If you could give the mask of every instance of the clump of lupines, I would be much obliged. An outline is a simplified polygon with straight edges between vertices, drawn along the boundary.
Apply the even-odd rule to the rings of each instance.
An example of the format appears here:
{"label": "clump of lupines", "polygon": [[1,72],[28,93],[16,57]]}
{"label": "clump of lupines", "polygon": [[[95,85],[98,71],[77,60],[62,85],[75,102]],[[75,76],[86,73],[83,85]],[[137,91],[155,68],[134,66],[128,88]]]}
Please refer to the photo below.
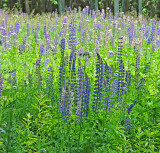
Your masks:
{"label": "clump of lupines", "polygon": [[[21,53],[25,52],[25,56],[40,47],[39,56],[36,61],[36,68],[38,79],[38,81],[42,83],[42,76],[47,75],[45,80],[43,82],[45,93],[47,98],[52,100],[56,103],[60,104],[60,109],[62,114],[62,118],[65,123],[75,121],[75,120],[79,123],[89,116],[94,114],[96,111],[91,112],[91,106],[98,112],[104,112],[99,109],[105,109],[108,114],[112,113],[117,105],[113,105],[113,103],[119,103],[124,102],[125,104],[123,108],[125,113],[124,124],[126,132],[131,128],[130,122],[132,116],[129,116],[133,107],[133,104],[129,105],[128,95],[133,93],[136,89],[132,89],[133,81],[134,75],[130,65],[125,67],[126,63],[125,50],[122,58],[122,51],[118,49],[118,64],[113,66],[112,56],[116,57],[115,48],[117,45],[117,36],[121,34],[119,29],[122,28],[125,36],[124,41],[128,43],[134,42],[136,38],[139,42],[139,50],[135,53],[137,53],[136,71],[137,83],[140,87],[144,87],[145,82],[145,78],[140,77],[140,56],[143,52],[145,41],[149,39],[150,29],[149,27],[145,26],[143,30],[143,34],[138,35],[139,29],[133,25],[133,20],[129,22],[124,19],[121,27],[121,22],[112,18],[111,13],[108,17],[110,23],[106,20],[104,11],[101,13],[93,11],[89,11],[87,7],[82,13],[79,13],[79,25],[76,27],[77,18],[75,20],[76,12],[71,12],[72,20],[67,13],[65,17],[59,18],[57,14],[53,12],[50,18],[53,22],[53,24],[49,24],[45,21],[41,24],[41,18],[38,19],[37,25],[35,25],[27,19],[24,25],[26,30],[27,37],[22,35],[22,30],[21,20],[17,19],[16,23],[19,23],[19,29],[14,34],[14,26],[6,27],[6,21],[2,21],[1,29],[2,37],[2,47],[6,46],[5,41],[8,46],[6,47],[12,47],[14,41],[17,48],[18,46]],[[93,61],[94,59],[93,53],[95,48],[100,51],[97,57],[97,61],[95,66]],[[147,59],[148,62],[145,69],[142,73],[150,72],[150,66],[149,59]],[[58,81],[60,90],[53,92],[54,86],[57,87],[57,83]],[[59,47],[61,50],[61,61],[56,59],[59,55]],[[41,69],[48,69],[48,74],[46,73],[41,74]],[[93,24],[93,20],[96,26],[95,31],[89,26]],[[153,42],[156,40],[159,44],[157,37],[158,33],[156,33],[153,38]],[[82,65],[78,67],[78,60],[87,65]],[[153,50],[157,51],[157,46],[153,43]],[[29,79],[29,84],[32,84],[30,87],[33,87],[33,80]],[[59,79],[56,71],[58,66],[59,70]],[[86,62],[85,58],[90,56],[91,58]],[[101,37],[106,31],[106,38]],[[48,50],[51,51],[52,48],[52,54],[47,54]],[[28,79],[35,76],[29,74]],[[68,41],[68,45],[65,46],[65,41]],[[102,58],[107,55],[106,61]],[[67,25],[67,19],[71,23]],[[60,39],[61,41],[60,47],[58,46]],[[41,66],[41,62],[45,62],[43,66]],[[97,70],[95,76],[93,70]],[[21,73],[17,73],[17,77],[19,77]],[[56,70],[53,73],[53,66]],[[3,84],[3,77],[0,85]],[[109,111],[112,106],[113,110],[109,112]],[[129,49],[127,53],[133,51]],[[57,101],[55,94],[59,98]],[[48,66],[49,61],[52,65]],[[158,32],[156,28],[154,32]],[[95,86],[93,87],[94,82],[95,80]],[[93,19],[90,18],[92,14]],[[68,28],[69,30],[69,37],[68,34]],[[20,40],[26,41],[25,43]],[[72,116],[71,120],[68,119]],[[33,34],[33,40],[31,39]],[[107,42],[111,42],[111,45]],[[108,56],[108,52],[111,54]],[[28,60],[26,56],[26,61]],[[17,43],[21,42],[21,44]],[[13,79],[14,74],[12,76]]]}

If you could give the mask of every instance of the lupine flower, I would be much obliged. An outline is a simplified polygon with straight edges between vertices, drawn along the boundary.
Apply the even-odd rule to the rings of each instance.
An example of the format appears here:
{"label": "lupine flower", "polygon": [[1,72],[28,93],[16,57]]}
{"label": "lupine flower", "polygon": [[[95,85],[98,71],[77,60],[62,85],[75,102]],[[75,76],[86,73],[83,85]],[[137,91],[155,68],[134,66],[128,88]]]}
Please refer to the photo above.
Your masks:
{"label": "lupine flower", "polygon": [[1,72],[0,75],[0,99],[2,95],[3,83],[3,77]]}
{"label": "lupine flower", "polygon": [[36,61],[36,73],[38,81],[39,86],[42,87],[41,84],[42,86],[42,78],[40,70],[41,57],[39,57]]}
{"label": "lupine flower", "polygon": [[155,35],[156,26],[155,23],[153,23],[152,28],[151,34],[150,35],[147,41],[147,43],[149,43],[150,45],[151,41],[152,43]]}
{"label": "lupine flower", "polygon": [[103,85],[104,83],[103,94],[104,92],[103,96],[105,96],[103,98],[104,102],[103,100],[104,105],[103,103],[103,109],[105,109],[107,113],[107,111],[109,111],[110,107],[111,103],[110,105],[111,99],[110,101],[111,96],[106,94],[109,94],[107,92],[111,91],[111,86],[109,82],[111,78],[111,75],[112,71],[111,73],[112,69],[106,64],[108,63],[105,63],[104,74]]}
{"label": "lupine flower", "polygon": [[39,56],[42,57],[42,55],[43,55],[45,51],[44,44],[42,44],[40,45]]}
{"label": "lupine flower", "polygon": [[33,25],[32,26],[32,34],[34,37],[35,33],[35,29]]}
{"label": "lupine flower", "polygon": [[145,81],[145,77],[144,76],[141,80],[140,78],[139,86],[141,89],[144,85]]}
{"label": "lupine flower", "polygon": [[125,92],[124,87],[125,89],[125,85],[124,78],[125,77],[124,74],[125,74],[124,65],[123,61],[121,60],[119,64],[119,68],[121,68],[119,70],[118,77],[117,92],[117,98],[118,102],[120,99],[121,101]]}
{"label": "lupine flower", "polygon": [[29,38],[30,32],[29,23],[27,21],[27,35]]}
{"label": "lupine flower", "polygon": [[[122,98],[125,92],[124,87],[125,89],[125,75],[124,64],[122,58],[122,44],[121,46],[122,42],[120,40],[118,48],[118,58],[117,58],[119,69],[118,77],[117,86],[117,98],[118,102],[120,100],[122,100]],[[121,40],[122,40],[122,38],[118,38]]]}
{"label": "lupine flower", "polygon": [[47,33],[46,28],[46,21],[44,24],[43,34],[44,32],[45,39],[47,39],[46,36]]}
{"label": "lupine flower", "polygon": [[14,30],[17,35],[19,32],[19,21],[17,21],[15,25],[15,26]]}
{"label": "lupine flower", "polygon": [[26,48],[26,40],[24,38],[23,43],[22,45],[19,45],[19,54],[23,54],[25,52]]}
{"label": "lupine flower", "polygon": [[151,62],[148,62],[146,65],[146,72],[150,72],[151,66]]}
{"label": "lupine flower", "polygon": [[129,88],[131,84],[131,73],[129,69],[127,72],[126,70],[126,79],[125,77],[126,86],[128,90],[129,93],[130,91],[130,89]]}
{"label": "lupine flower", "polygon": [[125,131],[129,131],[131,129],[130,120],[128,117],[125,121]]}
{"label": "lupine flower", "polygon": [[66,39],[62,38],[60,48],[61,46],[61,64],[59,70],[59,78],[60,90],[60,94],[61,94],[63,86],[64,88],[65,86],[65,67],[64,58],[65,44],[65,40]]}
{"label": "lupine flower", "polygon": [[96,77],[95,83],[94,94],[93,98],[94,96],[93,102],[94,100],[93,105],[94,103],[93,107],[97,112],[100,107],[101,95],[102,95],[101,91],[102,92],[103,73],[103,63],[102,59],[98,53],[97,54],[97,59],[96,70],[96,74],[95,79]]}
{"label": "lupine flower", "polygon": [[84,113],[85,117],[88,117],[89,104],[90,96],[90,77],[89,79],[86,73],[85,77],[84,88],[83,100],[84,98]]}
{"label": "lupine flower", "polygon": [[46,68],[48,64],[49,60],[48,58],[44,63],[45,67]]}
{"label": "lupine flower", "polygon": [[35,36],[35,42],[37,45],[38,39],[38,31],[36,31]]}
{"label": "lupine flower", "polygon": [[12,77],[13,77],[12,81],[12,85],[15,86],[17,85],[17,82],[16,71],[12,73]]}
{"label": "lupine flower", "polygon": [[129,115],[131,111],[134,105],[135,104],[131,104],[128,108],[127,106],[126,108]]}
{"label": "lupine flower", "polygon": [[78,72],[78,82],[77,87],[78,85],[77,90],[77,107],[76,114],[78,117],[76,119],[77,121],[81,119],[82,119],[83,109],[83,92],[84,80],[83,82],[84,78],[83,80],[84,74],[84,72],[82,67],[80,66],[79,65]]}

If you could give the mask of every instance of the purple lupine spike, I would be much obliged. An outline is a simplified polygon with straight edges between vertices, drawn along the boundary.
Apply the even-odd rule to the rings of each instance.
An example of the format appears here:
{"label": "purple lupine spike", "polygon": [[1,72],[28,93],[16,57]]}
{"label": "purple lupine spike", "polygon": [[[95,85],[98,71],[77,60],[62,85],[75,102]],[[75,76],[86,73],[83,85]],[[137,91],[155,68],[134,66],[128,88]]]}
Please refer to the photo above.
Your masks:
{"label": "purple lupine spike", "polygon": [[131,104],[128,108],[127,106],[126,108],[129,115],[131,111],[134,105],[135,104]]}
{"label": "purple lupine spike", "polygon": [[48,64],[49,60],[48,58],[44,63],[45,67],[46,68]]}
{"label": "purple lupine spike", "polygon": [[111,103],[111,98],[110,100],[111,96],[110,95],[106,95],[107,92],[111,91],[111,84],[109,83],[112,75],[112,68],[111,68],[106,64],[108,63],[105,63],[104,74],[103,85],[104,83],[103,94],[104,92],[103,97],[104,95],[103,100],[103,109],[107,110],[106,111],[106,114],[108,110],[109,111],[111,105],[110,101]]}
{"label": "purple lupine spike", "polygon": [[69,38],[69,46],[71,50],[70,58],[69,63],[69,73],[71,73],[71,91],[74,92],[74,88],[76,81],[75,67],[76,57],[76,50],[77,52],[76,47],[77,42],[76,37],[76,21],[74,20],[70,23],[69,28],[69,33],[70,31]]}
{"label": "purple lupine spike", "polygon": [[76,37],[76,21],[72,21],[69,26],[69,33],[70,31],[69,38],[69,47],[72,49],[70,50],[75,52],[76,50],[76,46],[77,42]]}
{"label": "purple lupine spike", "polygon": [[60,44],[61,50],[61,60],[64,60],[64,56],[65,46],[65,38],[62,38],[61,41],[61,46]]}
{"label": "purple lupine spike", "polygon": [[7,26],[8,16],[8,11],[6,11],[5,14],[5,22]]}
{"label": "purple lupine spike", "polygon": [[17,82],[16,71],[12,73],[12,77],[13,77],[12,81],[12,85],[15,86],[17,85]]}
{"label": "purple lupine spike", "polygon": [[[3,83],[3,77],[1,72],[0,75],[0,99],[2,95]],[[0,56],[0,72],[1,70],[1,54]]]}
{"label": "purple lupine spike", "polygon": [[61,95],[63,86],[64,88],[65,86],[65,73],[64,66],[65,65],[61,64],[59,70],[59,78],[60,92],[60,97]]}
{"label": "purple lupine spike", "polygon": [[79,27],[78,31],[82,31],[82,22],[83,21],[79,20]]}
{"label": "purple lupine spike", "polygon": [[114,37],[112,35],[111,40],[111,46],[114,47]]}
{"label": "purple lupine spike", "polygon": [[32,24],[32,34],[34,37],[35,33],[35,28]]}
{"label": "purple lupine spike", "polygon": [[78,121],[81,120],[82,122],[83,111],[84,107],[83,109],[83,92],[84,88],[83,90],[84,82],[83,81],[84,73],[83,68],[80,66],[78,69],[78,82],[77,89],[78,87],[77,91],[77,95],[78,93],[77,98],[77,106],[76,115],[79,117],[76,117],[77,122]]}
{"label": "purple lupine spike", "polygon": [[24,38],[23,43],[22,45],[19,45],[19,55],[23,54],[26,50],[26,40]]}
{"label": "purple lupine spike", "polygon": [[63,21],[63,30],[62,28],[63,35],[65,38],[67,31],[67,16],[64,16]]}
{"label": "purple lupine spike", "polygon": [[19,32],[19,21],[16,21],[15,27],[14,30],[17,35]]}
{"label": "purple lupine spike", "polygon": [[2,95],[3,85],[3,77],[1,72],[0,75],[0,99]]}
{"label": "purple lupine spike", "polygon": [[121,101],[125,92],[124,87],[125,89],[125,85],[124,78],[125,77],[124,74],[125,74],[124,65],[123,61],[121,60],[119,64],[119,68],[121,68],[119,70],[118,77],[117,92],[117,100],[120,101]]}
{"label": "purple lupine spike", "polygon": [[76,78],[75,67],[76,57],[76,53],[74,53],[74,56],[72,62],[71,76],[71,91],[74,92],[74,87],[76,82]]}
{"label": "purple lupine spike", "polygon": [[129,69],[127,72],[126,70],[126,79],[125,77],[126,86],[128,90],[129,93],[130,91],[129,87],[131,86],[131,73]]}
{"label": "purple lupine spike", "polygon": [[142,51],[142,40],[140,40],[139,45],[139,50]]}
{"label": "purple lupine spike", "polygon": [[36,73],[39,85],[40,89],[42,88],[42,78],[40,70],[41,57],[39,57],[36,61]]}
{"label": "purple lupine spike", "polygon": [[30,29],[28,21],[27,23],[27,37],[29,37],[30,33]]}
{"label": "purple lupine spike", "polygon": [[42,56],[45,52],[44,44],[42,44],[40,46],[39,55],[41,58]]}
{"label": "purple lupine spike", "polygon": [[130,120],[128,117],[125,121],[125,131],[129,131],[131,129]]}
{"label": "purple lupine spike", "polygon": [[89,79],[87,74],[85,74],[85,78],[84,87],[85,87],[83,96],[84,102],[84,113],[85,117],[88,117],[89,106],[90,94],[90,86],[91,88],[90,83],[90,77]]}
{"label": "purple lupine spike", "polygon": [[[40,21],[38,21],[36,29],[37,33],[40,29],[40,25],[41,27]],[[40,19],[39,18],[39,20],[40,20]]]}
{"label": "purple lupine spike", "polygon": [[65,67],[64,58],[65,44],[65,38],[62,38],[60,48],[61,46],[61,64],[59,70],[59,78],[60,90],[60,94],[61,96],[62,88],[65,87]]}
{"label": "purple lupine spike", "polygon": [[37,45],[38,39],[38,31],[36,31],[35,34],[35,42]]}
{"label": "purple lupine spike", "polygon": [[146,65],[146,72],[150,72],[151,66],[151,62],[148,62]]}
{"label": "purple lupine spike", "polygon": [[126,84],[125,86],[125,74],[124,65],[122,57],[122,47],[123,47],[122,45],[123,41],[122,43],[122,38],[118,38],[120,39],[118,49],[118,56],[117,58],[119,69],[117,84],[117,100],[120,101],[121,101],[125,92],[124,87],[125,89]]}
{"label": "purple lupine spike", "polygon": [[92,10],[92,18],[95,18],[96,16],[95,12],[96,11]]}
{"label": "purple lupine spike", "polygon": [[145,82],[145,77],[142,77],[144,78],[140,79],[139,86],[141,88],[144,86]]}
{"label": "purple lupine spike", "polygon": [[93,105],[93,107],[97,112],[98,110],[99,109],[101,104],[100,101],[101,103],[102,89],[103,71],[103,63],[102,59],[98,53],[97,54],[97,59],[96,70],[96,74],[95,79],[96,77],[95,83],[94,94],[93,98],[94,96],[93,102],[94,100]]}
{"label": "purple lupine spike", "polygon": [[153,23],[152,28],[151,34],[150,35],[147,41],[147,43],[151,44],[151,42],[153,42],[155,35],[156,28],[156,24]]}
{"label": "purple lupine spike", "polygon": [[47,34],[46,27],[47,29],[46,25],[46,22],[44,23],[43,32],[45,36],[45,40],[46,38],[46,32]]}
{"label": "purple lupine spike", "polygon": [[113,37],[115,37],[115,30],[116,24],[117,23],[113,22]]}

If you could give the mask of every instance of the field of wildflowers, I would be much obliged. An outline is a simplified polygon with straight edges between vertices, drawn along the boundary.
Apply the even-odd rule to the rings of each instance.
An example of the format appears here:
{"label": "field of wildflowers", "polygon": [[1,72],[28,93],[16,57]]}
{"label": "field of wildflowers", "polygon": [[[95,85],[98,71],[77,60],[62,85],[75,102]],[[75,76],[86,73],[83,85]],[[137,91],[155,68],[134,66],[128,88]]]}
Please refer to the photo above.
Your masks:
{"label": "field of wildflowers", "polygon": [[134,17],[121,14],[119,18],[114,18],[109,9],[105,14],[104,10],[95,12],[86,7],[85,9],[76,11],[67,10],[64,15],[59,16],[56,11],[51,14],[33,15],[28,16],[27,14],[19,12],[6,12],[0,9],[0,153],[10,152],[13,153],[39,153],[43,152],[52,153],[120,153],[136,152],[157,153],[160,151],[160,47],[160,23],[155,19],[147,19],[142,16]]}

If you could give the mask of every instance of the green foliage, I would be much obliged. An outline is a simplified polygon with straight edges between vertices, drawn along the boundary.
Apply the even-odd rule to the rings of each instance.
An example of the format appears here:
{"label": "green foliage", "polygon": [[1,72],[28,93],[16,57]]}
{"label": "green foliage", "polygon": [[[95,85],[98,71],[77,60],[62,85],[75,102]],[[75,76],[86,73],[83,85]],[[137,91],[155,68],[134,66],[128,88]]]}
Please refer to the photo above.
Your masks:
{"label": "green foliage", "polygon": [[56,0],[49,0],[53,3],[51,4],[57,5],[58,4]]}

